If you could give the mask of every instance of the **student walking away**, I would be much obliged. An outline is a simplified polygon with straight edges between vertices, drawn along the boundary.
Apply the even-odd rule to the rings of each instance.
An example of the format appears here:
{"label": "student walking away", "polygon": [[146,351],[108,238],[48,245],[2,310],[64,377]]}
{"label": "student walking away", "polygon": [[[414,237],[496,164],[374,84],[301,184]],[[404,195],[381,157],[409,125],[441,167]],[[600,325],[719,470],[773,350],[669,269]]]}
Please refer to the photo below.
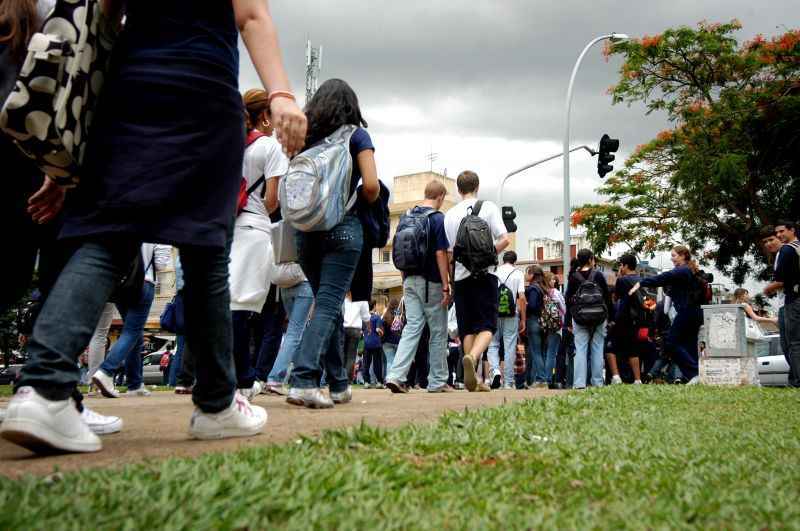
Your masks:
{"label": "student walking away", "polygon": [[604,275],[595,268],[595,257],[590,249],[582,249],[577,253],[578,267],[569,277],[566,297],[567,303],[567,322],[574,332],[575,351],[573,375],[573,388],[584,389],[587,384],[587,373],[588,363],[591,363],[591,385],[596,386],[603,386],[604,350],[607,323],[612,305],[610,293]]}
{"label": "student walking away", "polygon": [[666,338],[664,347],[669,358],[678,365],[683,376],[688,379],[688,384],[699,384],[698,369],[698,333],[703,321],[702,305],[710,303],[708,282],[692,257],[691,252],[686,246],[678,245],[671,250],[671,258],[674,268],[657,276],[644,278],[635,284],[629,292],[631,296],[642,287],[669,287],[672,304],[677,312]]}
{"label": "student walking away", "polygon": [[464,171],[457,177],[457,187],[462,200],[445,214],[445,230],[454,263],[453,286],[459,332],[463,346],[464,383],[469,391],[488,391],[488,386],[478,384],[476,369],[483,353],[487,348],[497,328],[498,304],[498,289],[497,278],[489,273],[488,269],[497,265],[497,254],[506,249],[510,242],[499,208],[493,202],[478,200],[479,176],[471,171]]}
{"label": "student walking away", "polygon": [[642,384],[640,363],[642,348],[642,344],[648,341],[647,333],[650,327],[655,325],[655,298],[646,297],[641,289],[632,295],[629,293],[632,287],[641,281],[641,277],[637,273],[638,259],[632,254],[624,254],[618,260],[618,276],[615,286],[615,296],[617,300],[617,307],[610,336],[610,351],[607,355],[608,364],[612,375],[611,384],[622,384],[618,363],[619,358],[627,360],[633,374],[634,384],[638,385]]}
{"label": "student walking away", "polygon": [[164,3],[126,2],[126,24],[115,45],[112,62],[94,117],[78,186],[68,192],[62,237],[72,239],[78,246],[43,307],[28,348],[30,359],[23,371],[0,432],[4,438],[38,452],[54,451],[87,452],[101,450],[101,444],[81,420],[69,399],[79,376],[76,360],[88,343],[105,304],[145,241],[179,246],[185,274],[187,339],[196,362],[197,382],[192,393],[196,409],[188,429],[197,439],[255,435],[266,423],[266,412],[237,394],[232,354],[228,253],[240,183],[244,142],[241,98],[238,91],[237,27],[270,94],[270,108],[283,149],[292,157],[304,144],[306,120],[290,92],[267,2],[260,0],[239,0],[229,3],[183,1]]}
{"label": "student walking away", "polygon": [[427,388],[429,392],[447,392],[448,370],[447,366],[448,308],[450,300],[450,289],[447,251],[449,247],[444,224],[445,217],[440,211],[447,192],[446,187],[440,181],[434,180],[427,183],[423,202],[406,212],[400,219],[393,242],[393,262],[403,274],[403,300],[406,322],[393,364],[387,376],[387,387],[394,393],[405,393],[414,382],[407,381],[411,365],[419,348],[425,326],[429,327],[429,337],[427,346],[428,364],[416,363],[417,372],[421,372],[427,364]]}
{"label": "student walking away", "polygon": [[[348,84],[338,79],[331,79],[322,84],[306,106],[309,126],[306,142],[310,148],[292,161],[286,176],[280,180],[280,194],[282,217],[296,228],[299,263],[310,283],[315,297],[315,309],[295,357],[287,402],[313,408],[330,408],[335,403],[350,402],[352,394],[345,368],[342,349],[342,303],[354,280],[354,276],[364,245],[364,230],[353,208],[358,198],[370,204],[377,200],[380,189],[374,157],[374,146],[365,128],[368,124],[362,117],[356,94]],[[324,367],[330,391],[330,399],[320,392],[321,363]],[[325,182],[328,186],[316,187],[307,179],[310,170],[318,182]],[[294,202],[288,206],[285,194],[291,194]],[[330,195],[322,197],[317,191],[325,189]],[[352,167],[351,176],[341,168]]]}
{"label": "student walking away", "polygon": [[487,355],[490,366],[491,376],[491,389],[498,389],[501,384],[500,358],[499,354],[501,340],[505,357],[503,384],[506,389],[512,389],[514,385],[514,365],[512,356],[515,355],[517,342],[520,335],[526,333],[526,310],[525,279],[523,273],[515,268],[517,260],[517,254],[513,251],[506,251],[503,255],[503,264],[497,268],[494,274],[498,283],[498,308],[497,329],[489,345]]}
{"label": "student walking away", "polygon": [[529,285],[526,289],[526,297],[529,296],[528,303],[528,322],[527,326],[528,350],[527,362],[534,367],[527,369],[526,384],[541,388],[545,388],[555,384],[557,359],[561,343],[561,338],[566,308],[562,294],[555,286],[557,278],[552,273],[543,271],[539,266],[530,266],[527,271]]}
{"label": "student walking away", "polygon": [[371,300],[369,304],[370,317],[369,321],[365,324],[364,333],[364,356],[365,362],[364,367],[365,387],[383,388],[384,375],[383,374],[383,354],[382,343],[383,329],[381,316],[375,310],[376,300]]}
{"label": "student walking away", "polygon": [[[276,180],[288,169],[288,161],[274,135],[274,127],[268,104],[269,96],[263,89],[252,89],[245,92],[243,99],[247,136],[244,154],[238,209],[230,255],[229,276],[233,332],[233,351],[239,392],[250,400],[262,392],[264,385],[257,378],[251,355],[251,318],[262,311],[270,291],[270,273],[273,264],[271,236],[267,202],[267,182]],[[271,196],[270,200],[274,203],[277,197]]]}
{"label": "student walking away", "polygon": [[382,325],[384,332],[383,336],[384,368],[388,380],[388,375],[393,364],[397,349],[402,333],[404,325],[403,305],[402,301],[392,297],[384,311],[382,318]]}
{"label": "student walking away", "polygon": [[354,367],[360,341],[363,336],[363,330],[370,320],[368,301],[353,301],[351,292],[348,291],[342,306],[344,337],[344,344],[343,348],[345,369],[350,383],[353,383]]}
{"label": "student walking away", "polygon": [[127,389],[126,396],[151,396],[143,382],[143,367],[144,331],[154,298],[157,278],[155,273],[164,269],[171,263],[171,247],[146,243],[141,246],[141,264],[144,264],[144,277],[141,285],[133,287],[131,292],[119,291],[111,298],[123,320],[122,332],[105,359],[92,377],[92,382],[106,398],[116,398],[120,396],[114,385],[114,376],[121,367],[125,366]]}
{"label": "student walking away", "polygon": [[773,295],[782,289],[784,296],[784,304],[779,311],[779,327],[783,351],[790,369],[789,380],[789,385],[793,387],[800,387],[800,242],[797,237],[797,223],[788,221],[782,221],[775,225],[775,234],[782,243],[781,247],[775,260],[774,281],[763,290],[766,295]]}

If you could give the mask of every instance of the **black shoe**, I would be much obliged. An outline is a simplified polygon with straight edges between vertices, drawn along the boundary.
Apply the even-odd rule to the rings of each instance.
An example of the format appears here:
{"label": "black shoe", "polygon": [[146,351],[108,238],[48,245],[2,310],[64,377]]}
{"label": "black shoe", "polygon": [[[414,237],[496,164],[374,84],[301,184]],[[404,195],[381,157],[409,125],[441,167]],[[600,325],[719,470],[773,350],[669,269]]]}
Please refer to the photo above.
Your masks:
{"label": "black shoe", "polygon": [[386,383],[386,387],[393,393],[400,394],[409,393],[408,387],[404,384],[400,382],[392,380],[388,380]]}
{"label": "black shoe", "polygon": [[642,375],[641,380],[643,384],[648,384],[652,382],[653,381],[653,377],[650,373],[646,373]]}
{"label": "black shoe", "polygon": [[552,390],[558,390],[563,389],[563,385],[559,382],[553,382],[548,384],[548,388]]}
{"label": "black shoe", "polygon": [[493,377],[491,385],[491,389],[499,389],[501,386],[501,374],[497,374]]}

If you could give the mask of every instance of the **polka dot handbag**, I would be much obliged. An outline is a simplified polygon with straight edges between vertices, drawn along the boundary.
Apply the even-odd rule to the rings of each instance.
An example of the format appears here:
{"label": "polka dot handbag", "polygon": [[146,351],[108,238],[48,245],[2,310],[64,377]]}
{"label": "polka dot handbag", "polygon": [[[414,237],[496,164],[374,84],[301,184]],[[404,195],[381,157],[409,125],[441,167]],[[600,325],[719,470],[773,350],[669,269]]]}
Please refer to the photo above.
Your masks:
{"label": "polka dot handbag", "polygon": [[115,33],[108,18],[103,16],[99,0],[58,0],[39,33],[34,34],[29,44],[27,54],[14,88],[0,112],[0,128],[11,137],[22,151],[36,162],[43,172],[64,186],[77,185],[94,107],[104,81]]}

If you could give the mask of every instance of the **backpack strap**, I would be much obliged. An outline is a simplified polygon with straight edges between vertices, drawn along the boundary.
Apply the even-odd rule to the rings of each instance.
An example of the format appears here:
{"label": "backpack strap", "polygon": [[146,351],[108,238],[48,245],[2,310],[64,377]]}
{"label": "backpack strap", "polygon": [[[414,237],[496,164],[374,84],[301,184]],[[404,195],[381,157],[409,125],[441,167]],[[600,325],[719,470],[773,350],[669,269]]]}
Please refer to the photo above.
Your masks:
{"label": "backpack strap", "polygon": [[248,197],[260,186],[265,183],[266,179],[264,175],[263,175],[253,183],[247,190],[247,195]]}
{"label": "backpack strap", "polygon": [[471,214],[477,216],[479,215],[481,209],[484,202],[483,200],[478,200],[472,208],[471,206]]}

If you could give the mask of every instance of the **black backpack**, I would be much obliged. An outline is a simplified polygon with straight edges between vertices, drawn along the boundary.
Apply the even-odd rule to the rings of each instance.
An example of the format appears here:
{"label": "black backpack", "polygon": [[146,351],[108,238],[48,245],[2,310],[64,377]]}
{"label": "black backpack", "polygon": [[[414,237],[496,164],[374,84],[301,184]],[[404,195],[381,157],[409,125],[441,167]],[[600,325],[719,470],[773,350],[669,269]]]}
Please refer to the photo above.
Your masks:
{"label": "black backpack", "polygon": [[693,272],[689,288],[689,304],[696,307],[711,304],[713,299],[713,292],[707,276],[705,272],[699,269],[697,272]]}
{"label": "black backpack", "polygon": [[506,284],[506,283],[510,277],[516,270],[512,270],[509,274],[504,282],[500,283],[498,294],[498,317],[512,317],[516,315],[516,303],[515,305],[516,296],[515,295]]}
{"label": "black backpack", "polygon": [[453,250],[454,260],[461,263],[472,275],[484,272],[490,267],[497,266],[498,262],[494,241],[488,223],[479,216],[483,201],[479,199],[473,207],[469,207],[467,214],[461,221],[457,233],[456,240]]}
{"label": "black backpack", "polygon": [[420,274],[424,272],[428,263],[430,242],[430,216],[439,211],[431,209],[422,212],[411,210],[407,211],[400,219],[393,240],[392,255],[393,263],[398,270],[411,274]]}
{"label": "black backpack", "polygon": [[582,276],[577,271],[573,276],[574,281],[582,282],[571,300],[571,314],[574,321],[582,326],[593,327],[601,324],[608,318],[608,310],[605,303],[604,293],[600,285],[593,280],[599,274],[596,270],[592,270],[591,274],[584,281]]}
{"label": "black backpack", "polygon": [[130,306],[134,305],[141,300],[145,277],[145,273],[154,263],[155,250],[149,265],[145,268],[143,259],[140,251],[137,251],[136,255],[124,275],[119,281],[112,294],[109,302]]}

